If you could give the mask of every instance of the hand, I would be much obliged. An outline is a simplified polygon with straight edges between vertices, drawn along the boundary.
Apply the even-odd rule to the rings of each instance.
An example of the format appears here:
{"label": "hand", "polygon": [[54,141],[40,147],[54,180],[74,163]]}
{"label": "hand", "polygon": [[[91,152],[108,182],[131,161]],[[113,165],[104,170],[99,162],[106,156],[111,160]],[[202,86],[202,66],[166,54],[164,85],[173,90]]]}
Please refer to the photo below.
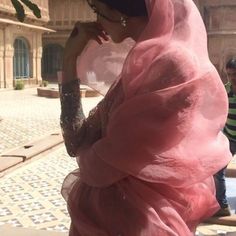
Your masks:
{"label": "hand", "polygon": [[77,58],[81,53],[87,44],[90,39],[97,41],[100,45],[104,39],[105,41],[109,40],[108,37],[100,25],[96,22],[77,22],[71,34],[66,43],[63,60],[63,69],[64,75],[68,80],[73,78],[74,79],[76,75],[76,62]]}

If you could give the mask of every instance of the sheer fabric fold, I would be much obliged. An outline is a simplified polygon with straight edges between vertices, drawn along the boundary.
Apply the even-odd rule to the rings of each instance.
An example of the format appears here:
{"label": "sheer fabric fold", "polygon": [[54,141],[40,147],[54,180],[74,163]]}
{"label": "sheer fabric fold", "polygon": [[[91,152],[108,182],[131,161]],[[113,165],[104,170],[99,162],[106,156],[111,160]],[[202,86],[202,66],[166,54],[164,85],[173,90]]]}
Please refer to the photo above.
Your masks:
{"label": "sheer fabric fold", "polygon": [[[154,235],[169,236],[187,236],[193,235],[197,225],[200,221],[214,214],[219,207],[215,198],[215,190],[212,175],[225,166],[230,160],[231,156],[227,139],[221,131],[226,121],[228,104],[225,90],[217,71],[210,62],[207,51],[207,39],[205,29],[198,10],[191,0],[146,0],[149,11],[149,23],[138,41],[129,53],[124,63],[119,81],[111,88],[98,108],[100,116],[100,122],[103,129],[101,138],[79,151],[77,159],[79,164],[79,170],[68,176],[63,187],[63,193],[68,199],[68,205],[72,220],[71,235],[93,236],[97,235],[148,236]],[[72,176],[77,176],[72,180]]]}

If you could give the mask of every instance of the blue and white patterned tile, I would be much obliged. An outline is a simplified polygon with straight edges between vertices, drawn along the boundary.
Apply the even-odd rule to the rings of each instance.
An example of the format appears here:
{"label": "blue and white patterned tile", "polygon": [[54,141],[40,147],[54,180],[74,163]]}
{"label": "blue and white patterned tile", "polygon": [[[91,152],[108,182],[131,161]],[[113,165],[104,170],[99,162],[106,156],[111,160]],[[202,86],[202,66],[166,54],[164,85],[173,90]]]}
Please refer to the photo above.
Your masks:
{"label": "blue and white patterned tile", "polygon": [[10,209],[6,207],[2,207],[1,209],[0,207],[0,220],[1,218],[2,217],[13,215],[13,214]]}
{"label": "blue and white patterned tile", "polygon": [[[78,167],[74,159],[68,158],[64,146],[43,158],[28,164],[1,178],[0,187],[0,224],[11,223],[12,225],[16,225],[20,227],[29,227],[37,229],[48,228],[58,231],[64,231],[68,230],[70,223],[70,219],[66,208],[66,203],[60,193],[62,183],[66,175],[71,171]],[[69,164],[70,168],[61,168],[69,162],[73,162]],[[56,167],[58,163],[63,163],[63,165]]]}
{"label": "blue and white patterned tile", "polygon": [[42,189],[47,188],[53,186],[48,182],[43,180],[41,181],[37,181],[29,183],[28,184],[33,188],[37,188]]}
{"label": "blue and white patterned tile", "polygon": [[32,174],[28,175],[24,175],[20,177],[23,181],[30,182],[40,181],[41,179],[41,177],[37,175],[33,175]]}
{"label": "blue and white patterned tile", "polygon": [[14,227],[23,227],[23,226],[18,219],[14,218],[0,222],[1,225],[6,224],[12,225]]}
{"label": "blue and white patterned tile", "polygon": [[56,225],[49,227],[43,228],[40,230],[52,231],[67,232],[69,231],[69,229],[68,225],[60,224]]}
{"label": "blue and white patterned tile", "polygon": [[56,188],[49,188],[47,189],[39,190],[38,192],[43,196],[47,198],[50,197],[55,196],[55,197],[60,195],[60,190]]}
{"label": "blue and white patterned tile", "polygon": [[33,198],[34,197],[30,194],[26,192],[22,192],[24,193],[20,193],[9,195],[10,199],[11,198],[13,202],[19,202],[28,200],[32,200]]}
{"label": "blue and white patterned tile", "polygon": [[0,187],[1,189],[2,190],[6,193],[16,192],[21,191],[24,189],[22,186],[15,184],[17,185],[10,185],[2,187]]}
{"label": "blue and white patterned tile", "polygon": [[61,213],[62,211],[64,215],[68,217],[69,217],[69,214],[67,209],[60,209]]}
{"label": "blue and white patterned tile", "polygon": [[[4,185],[9,185],[16,184],[16,180],[15,180],[12,178],[6,178],[5,182],[4,180]],[[0,184],[1,184],[1,183],[0,182]]]}
{"label": "blue and white patterned tile", "polygon": [[44,209],[46,208],[40,203],[38,202],[29,202],[31,203],[27,203],[18,205],[19,208],[24,212],[31,212]]}
{"label": "blue and white patterned tile", "polygon": [[40,224],[50,222],[57,220],[57,218],[50,212],[46,212],[39,214],[29,215],[29,217],[32,221],[33,223],[37,225]]}
{"label": "blue and white patterned tile", "polygon": [[56,207],[60,207],[65,205],[65,203],[64,199],[60,198],[56,199],[48,200]]}

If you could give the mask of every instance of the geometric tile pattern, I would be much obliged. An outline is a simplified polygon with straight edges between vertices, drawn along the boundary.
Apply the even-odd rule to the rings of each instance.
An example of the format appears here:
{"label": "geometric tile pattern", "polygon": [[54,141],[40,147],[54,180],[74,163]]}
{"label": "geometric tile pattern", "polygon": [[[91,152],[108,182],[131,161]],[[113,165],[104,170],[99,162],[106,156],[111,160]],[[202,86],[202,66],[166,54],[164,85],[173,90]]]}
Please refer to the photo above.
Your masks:
{"label": "geometric tile pattern", "polygon": [[69,217],[69,213],[68,213],[67,209],[61,209],[61,212],[63,212],[65,216]]}
{"label": "geometric tile pattern", "polygon": [[19,202],[25,201],[31,199],[29,200],[33,199],[33,196],[30,194],[26,192],[22,192],[24,193],[17,193],[13,195],[9,195],[9,196],[13,202],[14,202],[21,201]]}
{"label": "geometric tile pattern", "polygon": [[44,212],[44,213],[35,214],[33,215],[29,215],[29,217],[33,222],[35,224],[41,224],[47,222],[49,222],[57,220],[57,219],[52,213],[48,212]]}
{"label": "geometric tile pattern", "polygon": [[20,190],[23,190],[22,186],[18,185],[13,185],[15,186],[5,186],[0,188],[6,193],[9,193],[16,192]]}
{"label": "geometric tile pattern", "polygon": [[50,189],[47,188],[43,190],[39,190],[39,193],[43,196],[47,198],[47,197],[58,196],[60,193],[59,189],[55,188],[52,188]]}
{"label": "geometric tile pattern", "polygon": [[[70,225],[70,220],[64,199],[61,197],[60,190],[62,182],[66,175],[71,171],[77,168],[77,164],[76,161],[68,156],[63,144],[59,149],[40,159],[26,165],[5,176],[0,179],[0,225],[5,224],[10,224],[16,227],[23,227],[61,232],[68,232]],[[221,231],[215,226],[201,226],[196,234],[197,235],[206,235],[200,233],[208,230],[216,233]],[[228,232],[232,232],[236,227],[227,227]]]}
{"label": "geometric tile pattern", "polygon": [[57,225],[45,228],[43,229],[45,230],[49,231],[47,230],[62,232],[68,232],[69,230],[68,226],[64,224],[59,224]]}
{"label": "geometric tile pattern", "polygon": [[229,226],[209,224],[210,225],[205,224],[204,225],[200,225],[198,228],[197,236],[216,236],[214,235],[223,236],[236,236],[236,227],[234,226]]}
{"label": "geometric tile pattern", "polygon": [[1,113],[0,115],[2,119],[0,122],[0,153],[4,152],[10,149],[15,148],[28,142],[29,142],[56,130],[59,129],[59,124],[60,106],[59,99],[46,99],[43,97],[38,97],[36,87],[31,89],[26,89],[22,91],[0,91],[0,109]]}
{"label": "geometric tile pattern", "polygon": [[0,225],[5,224],[10,224],[16,227],[27,227],[62,232],[66,232],[69,230],[70,220],[67,210],[65,201],[60,194],[61,185],[66,175],[71,171],[78,168],[76,161],[68,156],[63,145],[57,150],[39,159],[25,165],[0,179]]}
{"label": "geometric tile pattern", "polygon": [[42,181],[36,181],[27,183],[33,188],[37,188],[41,189],[46,187],[50,187],[51,186],[50,183],[46,182],[48,181],[40,180]]}
{"label": "geometric tile pattern", "polygon": [[[68,173],[78,167],[74,159],[70,158],[63,147],[50,154],[39,160],[34,160],[4,177],[0,177],[0,224],[10,224],[19,227],[29,227],[37,229],[43,229],[61,231],[65,232],[69,230],[70,221],[64,200],[61,196],[60,191],[63,180]],[[53,99],[37,96],[37,88],[31,88],[20,91],[14,90],[0,90],[0,154],[23,145],[28,142],[38,139],[59,129],[60,105],[59,99]],[[95,98],[83,98],[82,101],[86,116],[102,97]],[[50,84],[49,87],[57,87],[59,86]]]}
{"label": "geometric tile pattern", "polygon": [[48,200],[56,207],[60,207],[64,205],[65,203],[63,202],[65,201],[60,198],[56,199]]}
{"label": "geometric tile pattern", "polygon": [[[59,98],[53,99],[42,97],[37,96],[37,88],[29,88],[21,91],[13,90],[0,90],[0,115],[1,119],[0,124],[0,154],[10,149],[18,147],[41,137],[55,131],[56,130],[60,129],[59,121],[60,113],[60,103]],[[97,103],[103,97],[96,97],[92,98],[83,98],[82,102],[84,106],[84,111],[86,115]],[[48,86],[52,88],[59,86],[56,84],[51,84]]]}
{"label": "geometric tile pattern", "polygon": [[[65,232],[69,231],[70,220],[64,199],[60,196],[60,190],[62,182],[66,175],[77,167],[75,160],[69,157],[63,147],[39,160],[35,160],[31,163],[27,163],[26,165],[3,177],[0,177],[0,225],[5,224],[10,224],[16,227],[28,227],[38,229]],[[21,91],[9,90],[0,90],[0,115],[2,119],[0,122],[0,154],[10,149],[15,148],[33,140],[37,139],[54,131],[59,129],[60,104],[59,99],[49,99],[37,96],[36,88]],[[206,230],[224,235],[228,235],[221,232],[236,232],[235,227],[231,227],[214,225],[199,226],[199,231],[196,235],[203,235],[202,232]],[[101,98],[86,98],[82,99],[83,106],[86,116],[90,109],[94,107]],[[234,160],[236,164],[236,157]]]}
{"label": "geometric tile pattern", "polygon": [[34,211],[45,209],[45,208],[41,203],[37,202],[29,202],[31,203],[27,203],[18,205],[19,208],[24,212],[30,212],[32,213]]}
{"label": "geometric tile pattern", "polygon": [[1,208],[0,209],[0,217],[5,216],[13,215],[13,214],[7,207],[3,207]]}
{"label": "geometric tile pattern", "polygon": [[19,221],[18,219],[14,218],[11,219],[2,221],[1,223],[0,221],[0,225],[7,224],[12,225],[14,227],[23,227],[23,226]]}

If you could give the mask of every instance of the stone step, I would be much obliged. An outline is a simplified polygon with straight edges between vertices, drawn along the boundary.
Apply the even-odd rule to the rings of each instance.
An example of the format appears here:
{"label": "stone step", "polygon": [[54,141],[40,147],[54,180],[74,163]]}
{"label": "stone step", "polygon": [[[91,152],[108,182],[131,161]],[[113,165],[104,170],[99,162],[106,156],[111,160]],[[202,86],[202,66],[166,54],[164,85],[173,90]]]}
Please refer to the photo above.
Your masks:
{"label": "stone step", "polygon": [[[38,86],[37,91],[38,96],[42,97],[53,98],[59,98],[59,89],[57,88],[43,87],[39,87]],[[90,88],[86,86],[82,86],[81,84],[80,93],[80,94],[82,98],[87,97],[97,97],[102,95],[97,92],[97,91]]]}
{"label": "stone step", "polygon": [[224,236],[236,236],[236,227],[232,226],[228,226],[215,224],[200,224],[202,225],[198,226],[196,236]]}
{"label": "stone step", "polygon": [[234,214],[230,216],[218,217],[212,217],[210,218],[205,221],[207,223],[216,224],[223,225],[232,226],[236,226],[236,214]]}
{"label": "stone step", "polygon": [[63,138],[61,132],[62,131],[57,131],[44,136],[43,136],[38,139],[25,144],[19,147],[9,151],[0,155],[0,164],[1,162],[0,169],[0,173],[5,171],[10,168],[15,166],[35,156],[40,154],[41,153],[51,149],[56,146],[62,143],[63,143]]}
{"label": "stone step", "polygon": [[47,231],[31,229],[27,228],[21,228],[13,227],[9,225],[4,225],[0,226],[0,235],[3,236],[68,236],[68,233],[63,233],[51,231]]}

